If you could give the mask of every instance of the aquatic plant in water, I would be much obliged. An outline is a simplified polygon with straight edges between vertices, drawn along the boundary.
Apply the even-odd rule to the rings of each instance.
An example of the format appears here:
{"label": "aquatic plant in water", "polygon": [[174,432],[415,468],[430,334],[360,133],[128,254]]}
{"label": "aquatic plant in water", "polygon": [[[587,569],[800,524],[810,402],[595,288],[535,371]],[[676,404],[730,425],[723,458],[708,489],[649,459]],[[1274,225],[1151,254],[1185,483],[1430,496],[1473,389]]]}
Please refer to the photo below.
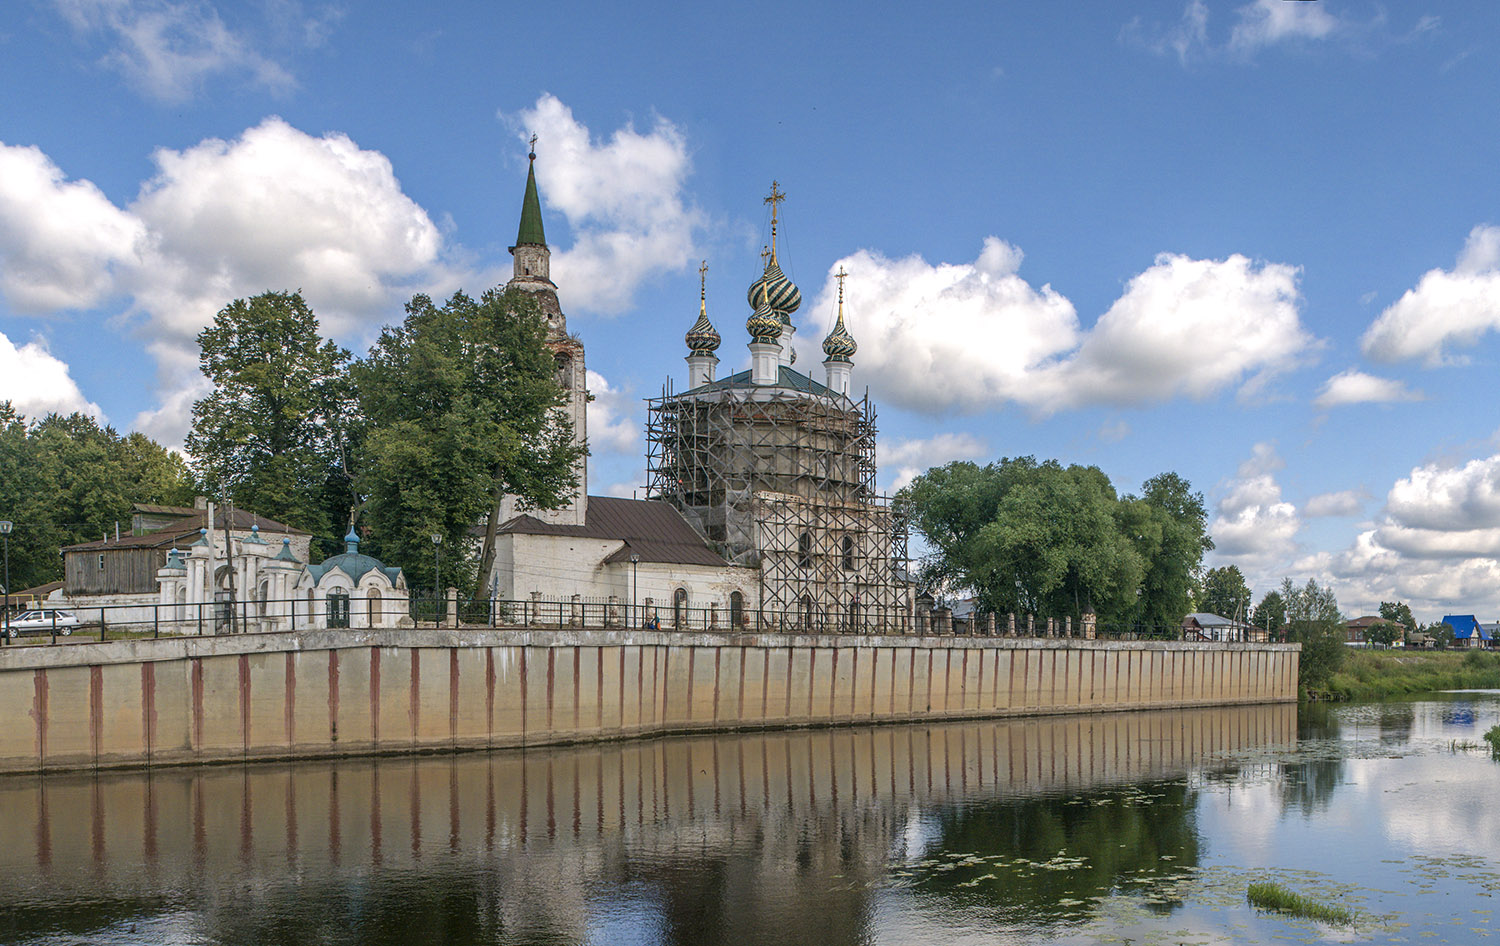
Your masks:
{"label": "aquatic plant in water", "polygon": [[1336,924],[1352,924],[1356,918],[1354,912],[1344,907],[1311,899],[1295,892],[1280,884],[1272,882],[1256,882],[1250,884],[1247,891],[1247,900],[1254,906],[1295,916]]}
{"label": "aquatic plant in water", "polygon": [[1491,727],[1484,735],[1483,738],[1490,746],[1492,754],[1500,759],[1500,725]]}

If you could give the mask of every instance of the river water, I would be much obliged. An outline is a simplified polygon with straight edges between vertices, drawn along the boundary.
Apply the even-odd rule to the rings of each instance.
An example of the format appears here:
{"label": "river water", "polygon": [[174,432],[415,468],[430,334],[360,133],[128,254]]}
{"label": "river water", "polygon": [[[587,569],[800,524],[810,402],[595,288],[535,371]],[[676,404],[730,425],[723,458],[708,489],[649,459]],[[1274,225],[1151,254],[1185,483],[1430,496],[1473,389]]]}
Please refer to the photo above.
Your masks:
{"label": "river water", "polygon": [[[0,942],[186,944],[447,943],[748,944],[1390,942],[1482,943],[1499,933],[1492,915],[1500,874],[1500,763],[1473,745],[1500,717],[1500,694],[1471,692],[1402,703],[1306,709],[1272,706],[666,739],[567,749],[0,779]],[[1244,901],[1247,884],[1264,878],[1359,911],[1354,926],[1331,926],[1257,911]]]}

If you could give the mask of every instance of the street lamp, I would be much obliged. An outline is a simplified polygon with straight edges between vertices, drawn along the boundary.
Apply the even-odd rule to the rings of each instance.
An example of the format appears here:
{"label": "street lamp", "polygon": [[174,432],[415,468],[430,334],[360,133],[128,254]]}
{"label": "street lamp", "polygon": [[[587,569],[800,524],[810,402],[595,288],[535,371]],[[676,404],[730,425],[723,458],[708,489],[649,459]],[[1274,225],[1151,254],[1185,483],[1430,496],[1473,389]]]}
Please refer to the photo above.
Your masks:
{"label": "street lamp", "polygon": [[632,552],[630,556],[630,561],[632,565],[632,602],[631,606],[632,618],[632,627],[636,619],[637,585],[637,566],[640,559],[638,553]]}
{"label": "street lamp", "polygon": [[4,555],[4,636],[0,640],[8,640],[9,636],[10,610],[9,601],[8,544],[8,536],[12,530],[13,522],[6,520],[0,520],[0,541],[3,541]]}
{"label": "street lamp", "polygon": [[435,626],[440,623],[441,611],[440,568],[440,550],[442,539],[442,534],[431,534],[431,540],[434,546],[435,554],[434,600],[435,616],[434,622]]}

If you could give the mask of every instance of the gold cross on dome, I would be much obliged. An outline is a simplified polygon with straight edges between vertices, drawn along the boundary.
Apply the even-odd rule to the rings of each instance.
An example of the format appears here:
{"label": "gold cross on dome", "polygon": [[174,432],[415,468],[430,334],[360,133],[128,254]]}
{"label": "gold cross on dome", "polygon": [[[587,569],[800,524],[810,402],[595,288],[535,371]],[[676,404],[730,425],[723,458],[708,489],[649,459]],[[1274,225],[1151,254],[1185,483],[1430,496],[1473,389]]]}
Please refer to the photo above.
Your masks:
{"label": "gold cross on dome", "polygon": [[778,218],[779,203],[783,201],[786,197],[785,193],[779,190],[778,182],[773,180],[772,186],[770,194],[763,202],[771,205],[772,209],[772,222],[773,226],[777,222]]}
{"label": "gold cross on dome", "polygon": [[842,302],[844,290],[844,281],[848,275],[843,266],[841,265],[839,272],[835,274],[839,284],[839,297]]}
{"label": "gold cross on dome", "polygon": [[700,297],[706,295],[706,273],[708,269],[706,260],[702,260],[698,271],[700,275]]}

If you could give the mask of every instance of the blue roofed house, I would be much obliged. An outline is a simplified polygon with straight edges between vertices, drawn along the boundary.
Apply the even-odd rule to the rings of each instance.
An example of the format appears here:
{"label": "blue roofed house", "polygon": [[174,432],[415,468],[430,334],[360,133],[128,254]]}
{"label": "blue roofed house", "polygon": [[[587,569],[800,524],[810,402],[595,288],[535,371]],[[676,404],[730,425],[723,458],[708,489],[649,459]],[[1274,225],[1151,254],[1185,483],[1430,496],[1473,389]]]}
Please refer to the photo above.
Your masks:
{"label": "blue roofed house", "polygon": [[1493,639],[1488,629],[1478,621],[1474,615],[1448,615],[1443,617],[1442,622],[1452,627],[1454,631],[1453,647],[1493,647]]}

